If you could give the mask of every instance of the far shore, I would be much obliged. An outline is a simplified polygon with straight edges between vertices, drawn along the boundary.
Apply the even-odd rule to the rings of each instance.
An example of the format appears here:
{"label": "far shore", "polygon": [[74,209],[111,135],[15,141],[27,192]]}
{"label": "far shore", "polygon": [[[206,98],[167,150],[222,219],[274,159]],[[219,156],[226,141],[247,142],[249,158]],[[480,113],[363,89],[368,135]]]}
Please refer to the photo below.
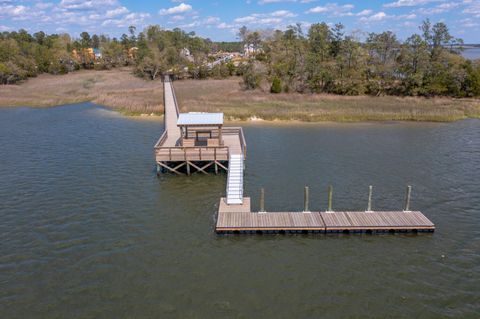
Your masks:
{"label": "far shore", "polygon": [[[240,87],[241,77],[233,77],[225,79],[193,80],[183,80],[174,82],[177,97],[182,112],[224,112],[227,122],[274,123],[388,121],[417,121],[446,122],[469,118],[480,118],[480,99],[431,98],[384,96],[380,97],[362,96],[344,96],[324,94],[272,94],[261,90],[245,91]],[[18,85],[0,86],[0,107],[28,106],[33,107],[48,107],[89,101],[93,103],[105,106],[122,114],[140,119],[160,119],[163,115],[163,85],[160,80],[148,81],[133,76],[130,68],[120,68],[106,71],[84,70],[65,75],[52,75],[44,74]]]}

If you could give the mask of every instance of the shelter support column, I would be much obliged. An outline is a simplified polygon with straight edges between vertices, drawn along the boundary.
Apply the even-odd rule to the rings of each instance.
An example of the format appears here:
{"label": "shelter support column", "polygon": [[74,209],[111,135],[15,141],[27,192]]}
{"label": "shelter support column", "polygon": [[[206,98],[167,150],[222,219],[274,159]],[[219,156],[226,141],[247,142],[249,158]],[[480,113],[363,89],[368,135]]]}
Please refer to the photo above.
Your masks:
{"label": "shelter support column", "polygon": [[219,146],[222,146],[222,127],[220,124],[219,128],[219,132],[218,136],[219,142]]}

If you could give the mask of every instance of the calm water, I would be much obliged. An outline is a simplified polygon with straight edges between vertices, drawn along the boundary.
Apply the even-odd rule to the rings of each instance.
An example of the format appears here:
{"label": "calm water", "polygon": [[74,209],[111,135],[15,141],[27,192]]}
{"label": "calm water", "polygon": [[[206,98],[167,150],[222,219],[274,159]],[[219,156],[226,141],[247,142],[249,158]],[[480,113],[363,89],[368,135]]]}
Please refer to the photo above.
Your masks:
{"label": "calm water", "polygon": [[473,60],[476,59],[480,59],[480,47],[476,47],[474,48],[466,48],[462,53],[462,54],[465,58]]}
{"label": "calm water", "polygon": [[224,194],[225,176],[155,177],[152,147],[162,130],[160,122],[127,119],[104,109],[85,104],[48,109],[1,109],[0,117],[0,318],[360,318],[479,318],[480,307],[480,120],[470,120],[446,124],[387,123],[383,124],[331,124],[288,126],[244,125],[248,146],[246,190],[257,204],[259,187],[266,187],[266,207],[271,210],[299,210],[302,205],[303,185],[311,186],[311,208],[324,209],[326,205],[326,186],[334,184],[334,209],[365,209],[368,185],[374,185],[374,209],[401,209],[405,184],[413,185],[413,208],[421,210],[439,227],[434,235],[307,235],[216,236],[213,231],[215,214],[220,196]]}

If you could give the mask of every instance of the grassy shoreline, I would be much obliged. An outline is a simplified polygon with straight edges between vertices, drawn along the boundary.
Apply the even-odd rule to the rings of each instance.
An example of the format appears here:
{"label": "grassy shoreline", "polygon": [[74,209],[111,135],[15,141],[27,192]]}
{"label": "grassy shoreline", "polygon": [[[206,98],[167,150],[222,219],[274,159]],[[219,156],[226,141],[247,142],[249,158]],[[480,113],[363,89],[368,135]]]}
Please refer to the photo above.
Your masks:
{"label": "grassy shoreline", "polygon": [[271,121],[330,122],[390,121],[419,121],[442,122],[453,121],[468,118],[480,118],[480,99],[470,99],[434,98],[383,96],[379,97],[365,96],[344,96],[324,94],[299,94],[295,93],[283,94],[272,94],[259,91],[242,91],[239,84],[240,78],[228,78],[230,79],[201,81],[189,80],[174,82],[178,100],[182,111],[193,111],[224,112],[226,116],[239,120],[261,119]]}
{"label": "grassy shoreline", "polygon": [[[480,99],[465,99],[406,97],[385,96],[381,97],[361,96],[344,96],[321,94],[271,94],[260,90],[252,91],[243,91],[240,86],[240,78],[233,77],[220,80],[182,80],[174,83],[178,100],[182,112],[194,111],[223,112],[229,121],[274,122],[350,122],[373,121],[416,121],[445,122],[471,118],[480,118]],[[124,115],[148,119],[152,115],[163,116],[163,86],[161,81],[147,81],[134,77],[128,67],[106,71],[81,71],[61,76],[43,75],[29,80],[19,85],[0,86],[0,107],[5,106],[49,107],[90,101],[102,105],[119,112]]]}
{"label": "grassy shoreline", "polygon": [[0,107],[10,106],[37,107],[48,107],[85,102],[90,102],[108,107],[125,115],[133,115],[148,114],[163,115],[163,86],[161,81],[146,81],[133,76],[130,68],[119,68],[119,69],[104,71],[84,70],[64,75],[55,75],[43,74],[18,85],[0,86]]}

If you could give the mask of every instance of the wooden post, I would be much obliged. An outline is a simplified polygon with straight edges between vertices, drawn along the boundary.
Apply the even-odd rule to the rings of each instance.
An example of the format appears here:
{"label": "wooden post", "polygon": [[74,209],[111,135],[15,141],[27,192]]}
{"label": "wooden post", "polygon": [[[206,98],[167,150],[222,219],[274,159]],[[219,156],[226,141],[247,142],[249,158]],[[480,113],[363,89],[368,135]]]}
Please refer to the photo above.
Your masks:
{"label": "wooden post", "polygon": [[327,212],[333,212],[332,207],[333,188],[333,187],[331,184],[328,189],[328,208]]}
{"label": "wooden post", "polygon": [[261,188],[260,199],[260,208],[259,213],[263,213],[267,212],[265,210],[265,197],[264,188]]}
{"label": "wooden post", "polygon": [[156,171],[157,177],[160,176],[161,170],[161,168],[159,164],[157,164],[156,167]]}
{"label": "wooden post", "polygon": [[190,175],[190,165],[188,161],[187,162],[187,175]]}
{"label": "wooden post", "polygon": [[404,211],[406,212],[410,212],[410,207],[411,191],[411,187],[412,186],[408,185],[406,191],[405,204]]}
{"label": "wooden post", "polygon": [[222,146],[222,127],[220,124],[219,128],[219,132],[218,136],[219,146]]}
{"label": "wooden post", "polygon": [[216,161],[216,159],[214,163],[215,163],[215,173],[217,176],[218,172],[218,165]]}
{"label": "wooden post", "polygon": [[304,191],[304,208],[303,212],[305,213],[309,213],[309,187],[307,186],[305,186]]}
{"label": "wooden post", "polygon": [[371,184],[369,187],[368,204],[366,212],[373,212],[372,209],[372,191],[373,187]]}

